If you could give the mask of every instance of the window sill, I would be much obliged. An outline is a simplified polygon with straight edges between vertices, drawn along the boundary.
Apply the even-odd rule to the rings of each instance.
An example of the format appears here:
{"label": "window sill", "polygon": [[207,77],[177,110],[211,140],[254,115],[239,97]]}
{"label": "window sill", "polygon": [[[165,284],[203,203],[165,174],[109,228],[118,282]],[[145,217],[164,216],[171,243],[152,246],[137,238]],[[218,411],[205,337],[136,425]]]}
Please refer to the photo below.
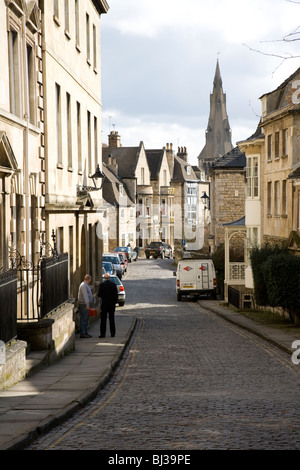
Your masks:
{"label": "window sill", "polygon": [[61,26],[61,24],[59,18],[55,15],[53,15],[53,20],[56,24],[57,26]]}

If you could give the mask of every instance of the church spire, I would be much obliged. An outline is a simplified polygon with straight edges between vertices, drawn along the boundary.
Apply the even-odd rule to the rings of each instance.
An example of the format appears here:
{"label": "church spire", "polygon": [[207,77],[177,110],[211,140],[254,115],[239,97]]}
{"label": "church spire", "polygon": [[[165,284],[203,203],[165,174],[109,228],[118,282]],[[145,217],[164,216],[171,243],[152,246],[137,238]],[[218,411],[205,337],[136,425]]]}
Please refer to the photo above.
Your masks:
{"label": "church spire", "polygon": [[207,175],[207,173],[209,168],[216,159],[230,151],[233,147],[231,140],[231,131],[226,109],[226,95],[223,91],[221,74],[220,72],[219,61],[217,61],[213,85],[213,91],[210,95],[210,112],[207,129],[206,130],[206,142],[204,147],[198,157],[198,164],[199,168],[204,170]]}

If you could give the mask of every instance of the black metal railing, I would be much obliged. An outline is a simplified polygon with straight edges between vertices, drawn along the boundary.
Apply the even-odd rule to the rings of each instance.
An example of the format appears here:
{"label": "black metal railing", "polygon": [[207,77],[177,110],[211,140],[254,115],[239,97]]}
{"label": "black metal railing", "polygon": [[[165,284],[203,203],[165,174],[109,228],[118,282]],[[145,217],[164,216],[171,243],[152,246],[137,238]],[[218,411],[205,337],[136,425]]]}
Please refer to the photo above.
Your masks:
{"label": "black metal railing", "polygon": [[17,334],[17,269],[11,269],[0,272],[0,340],[6,344],[16,338]]}
{"label": "black metal railing", "polygon": [[41,288],[40,315],[43,317],[64,303],[68,300],[68,253],[57,255],[51,258],[45,258],[41,260]]}
{"label": "black metal railing", "polygon": [[230,286],[228,286],[228,300],[229,304],[230,304],[237,308],[240,308],[240,292],[232,287]]}

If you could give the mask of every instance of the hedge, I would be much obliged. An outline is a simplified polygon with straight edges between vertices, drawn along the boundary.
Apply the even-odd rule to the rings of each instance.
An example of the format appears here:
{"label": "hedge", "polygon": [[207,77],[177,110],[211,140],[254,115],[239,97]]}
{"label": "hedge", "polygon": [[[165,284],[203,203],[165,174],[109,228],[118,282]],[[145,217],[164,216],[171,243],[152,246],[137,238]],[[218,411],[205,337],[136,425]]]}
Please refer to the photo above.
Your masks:
{"label": "hedge", "polygon": [[300,316],[300,258],[290,254],[286,247],[272,246],[266,246],[261,248],[253,248],[250,253],[250,257],[254,282],[254,290],[255,300],[258,305],[265,306],[280,307],[288,311],[291,320],[293,321],[295,315]]}

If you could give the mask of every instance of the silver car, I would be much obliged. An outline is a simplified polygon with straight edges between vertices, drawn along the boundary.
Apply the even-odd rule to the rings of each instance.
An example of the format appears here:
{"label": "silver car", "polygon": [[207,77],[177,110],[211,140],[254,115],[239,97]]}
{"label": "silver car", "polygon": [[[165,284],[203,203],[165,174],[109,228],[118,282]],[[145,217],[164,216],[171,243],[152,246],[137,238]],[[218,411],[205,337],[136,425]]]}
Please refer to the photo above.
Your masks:
{"label": "silver car", "polygon": [[109,279],[117,285],[118,293],[118,302],[119,306],[124,306],[125,302],[126,296],[125,290],[123,284],[119,278],[119,277],[115,275],[111,275]]}
{"label": "silver car", "polygon": [[123,273],[123,269],[120,263],[120,262],[119,258],[116,253],[104,253],[102,256],[102,261],[105,262],[107,261],[112,263],[114,270],[115,268],[116,274],[121,280]]}

